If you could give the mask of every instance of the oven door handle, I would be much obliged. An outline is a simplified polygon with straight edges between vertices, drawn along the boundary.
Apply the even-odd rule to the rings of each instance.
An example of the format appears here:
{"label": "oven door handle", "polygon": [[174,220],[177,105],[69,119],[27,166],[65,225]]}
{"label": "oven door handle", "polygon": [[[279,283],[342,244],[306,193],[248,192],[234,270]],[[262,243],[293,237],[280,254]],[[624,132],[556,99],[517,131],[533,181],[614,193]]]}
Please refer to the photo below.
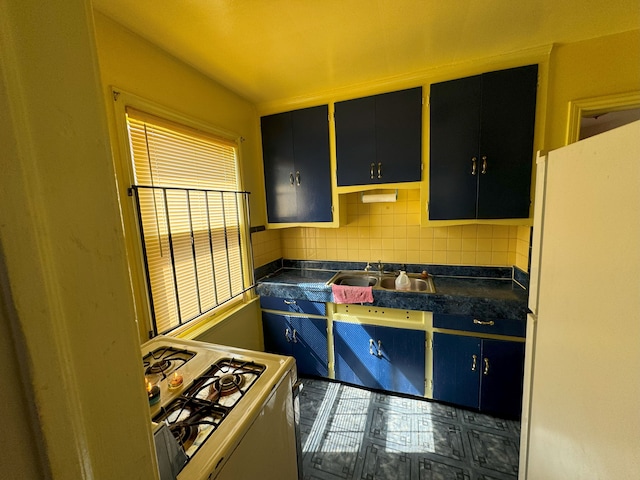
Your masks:
{"label": "oven door handle", "polygon": [[292,387],[293,398],[295,399],[303,389],[303,385],[301,381],[299,380],[295,382]]}

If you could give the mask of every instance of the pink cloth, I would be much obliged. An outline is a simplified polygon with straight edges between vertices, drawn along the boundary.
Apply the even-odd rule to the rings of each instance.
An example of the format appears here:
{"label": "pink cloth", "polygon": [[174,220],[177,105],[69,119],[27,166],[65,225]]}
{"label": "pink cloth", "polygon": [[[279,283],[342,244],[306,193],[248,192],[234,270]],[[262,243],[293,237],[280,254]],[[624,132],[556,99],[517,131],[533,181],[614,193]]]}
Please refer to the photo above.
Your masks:
{"label": "pink cloth", "polygon": [[335,304],[336,303],[342,304],[365,303],[369,303],[373,302],[373,298],[372,287],[368,286],[352,286],[332,284],[332,291]]}

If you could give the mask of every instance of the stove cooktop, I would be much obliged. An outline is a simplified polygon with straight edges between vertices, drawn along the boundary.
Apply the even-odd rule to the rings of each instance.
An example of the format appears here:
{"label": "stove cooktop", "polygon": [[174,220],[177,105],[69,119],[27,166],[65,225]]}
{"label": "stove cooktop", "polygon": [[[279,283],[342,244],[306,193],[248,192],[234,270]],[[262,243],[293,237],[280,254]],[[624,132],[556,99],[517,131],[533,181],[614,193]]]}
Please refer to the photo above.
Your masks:
{"label": "stove cooktop", "polygon": [[172,433],[183,448],[188,457],[192,456],[217,428],[233,408],[240,403],[246,394],[266,367],[251,361],[243,361],[232,358],[225,358],[219,360],[200,376],[177,398],[167,405],[160,408],[160,412],[153,417],[153,421],[158,423],[163,422],[168,425]]}

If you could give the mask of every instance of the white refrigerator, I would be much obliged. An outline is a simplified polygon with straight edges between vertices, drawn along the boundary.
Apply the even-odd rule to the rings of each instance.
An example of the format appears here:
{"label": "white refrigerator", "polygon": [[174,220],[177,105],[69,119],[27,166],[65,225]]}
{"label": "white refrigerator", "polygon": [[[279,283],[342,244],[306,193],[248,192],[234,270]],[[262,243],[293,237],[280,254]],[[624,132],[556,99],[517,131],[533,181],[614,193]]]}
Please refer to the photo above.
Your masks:
{"label": "white refrigerator", "polygon": [[538,159],[532,250],[528,325],[519,478],[531,480],[615,480],[640,479],[640,121],[630,124],[550,152]]}

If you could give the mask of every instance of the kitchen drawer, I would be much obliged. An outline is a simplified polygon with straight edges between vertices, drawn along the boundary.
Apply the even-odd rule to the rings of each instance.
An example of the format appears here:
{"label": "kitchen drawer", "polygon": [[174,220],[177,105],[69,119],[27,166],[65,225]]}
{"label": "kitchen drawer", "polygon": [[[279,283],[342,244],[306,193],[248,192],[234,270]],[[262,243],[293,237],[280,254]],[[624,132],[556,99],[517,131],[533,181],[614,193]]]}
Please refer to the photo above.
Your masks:
{"label": "kitchen drawer", "polygon": [[260,304],[262,309],[296,313],[304,313],[313,315],[326,316],[326,304],[323,302],[313,302],[308,300],[281,298],[282,297],[262,296],[260,298]]}
{"label": "kitchen drawer", "polygon": [[525,337],[526,327],[526,320],[499,319],[492,319],[476,318],[472,316],[460,315],[433,314],[433,327],[438,328],[479,333]]}

